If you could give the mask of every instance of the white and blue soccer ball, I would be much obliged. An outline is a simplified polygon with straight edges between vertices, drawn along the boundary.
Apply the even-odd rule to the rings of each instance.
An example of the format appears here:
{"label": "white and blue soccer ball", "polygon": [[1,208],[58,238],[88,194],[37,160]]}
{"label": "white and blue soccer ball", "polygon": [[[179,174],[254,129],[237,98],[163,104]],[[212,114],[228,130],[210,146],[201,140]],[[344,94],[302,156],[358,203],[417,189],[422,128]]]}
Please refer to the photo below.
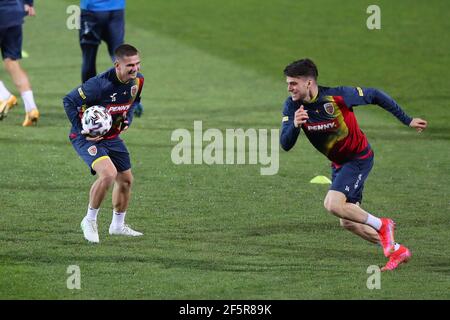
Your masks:
{"label": "white and blue soccer ball", "polygon": [[93,137],[97,137],[105,135],[111,128],[112,124],[112,119],[111,115],[105,107],[97,105],[87,108],[84,113],[81,120],[83,131],[89,135]]}

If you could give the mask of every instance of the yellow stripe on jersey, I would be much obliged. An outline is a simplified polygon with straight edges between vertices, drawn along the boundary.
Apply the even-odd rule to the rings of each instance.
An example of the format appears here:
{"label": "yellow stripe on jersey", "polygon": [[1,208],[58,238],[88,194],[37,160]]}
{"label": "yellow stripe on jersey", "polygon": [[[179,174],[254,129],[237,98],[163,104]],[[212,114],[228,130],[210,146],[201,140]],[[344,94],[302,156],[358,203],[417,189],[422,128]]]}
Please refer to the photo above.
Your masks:
{"label": "yellow stripe on jersey", "polygon": [[361,87],[356,87],[357,90],[359,94],[359,96],[362,96],[360,97],[364,96],[364,95],[363,91]]}
{"label": "yellow stripe on jersey", "polygon": [[316,102],[319,96],[319,92],[318,91],[315,97],[314,96],[312,100],[307,103],[312,103]]}
{"label": "yellow stripe on jersey", "polygon": [[79,87],[78,90],[79,95],[80,95],[83,100],[87,98],[86,97],[81,87]]}
{"label": "yellow stripe on jersey", "polygon": [[108,158],[109,160],[109,156],[102,156],[98,158],[92,162],[91,167],[93,169],[94,169],[94,165],[98,162],[100,161]]}
{"label": "yellow stripe on jersey", "polygon": [[286,122],[290,119],[289,118],[288,116],[284,116],[282,119],[282,122]]}

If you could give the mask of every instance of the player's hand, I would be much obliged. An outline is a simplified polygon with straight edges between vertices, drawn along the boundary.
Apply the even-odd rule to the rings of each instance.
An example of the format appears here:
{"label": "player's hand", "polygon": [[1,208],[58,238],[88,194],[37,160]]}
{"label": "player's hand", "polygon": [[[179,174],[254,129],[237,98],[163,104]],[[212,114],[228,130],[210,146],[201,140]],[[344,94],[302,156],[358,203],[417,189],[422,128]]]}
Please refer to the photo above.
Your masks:
{"label": "player's hand", "polygon": [[121,133],[126,131],[129,127],[129,122],[128,120],[124,120],[121,125],[120,133],[121,131]]}
{"label": "player's hand", "polygon": [[27,4],[24,5],[24,10],[27,14],[29,16],[35,16],[35,11],[34,7]]}
{"label": "player's hand", "polygon": [[413,119],[409,125],[410,127],[415,128],[417,132],[421,132],[426,129],[427,125],[427,121],[420,118],[413,118]]}
{"label": "player's hand", "polygon": [[102,140],[103,140],[103,136],[93,137],[89,136],[89,131],[85,130],[83,130],[82,129],[81,134],[85,136],[86,140],[96,142]]}
{"label": "player's hand", "polygon": [[295,112],[294,117],[294,126],[297,128],[306,122],[309,117],[306,110],[304,110],[304,106],[302,104],[301,107]]}
{"label": "player's hand", "polygon": [[96,142],[100,141],[104,139],[103,136],[94,137],[86,136],[86,140],[94,142]]}

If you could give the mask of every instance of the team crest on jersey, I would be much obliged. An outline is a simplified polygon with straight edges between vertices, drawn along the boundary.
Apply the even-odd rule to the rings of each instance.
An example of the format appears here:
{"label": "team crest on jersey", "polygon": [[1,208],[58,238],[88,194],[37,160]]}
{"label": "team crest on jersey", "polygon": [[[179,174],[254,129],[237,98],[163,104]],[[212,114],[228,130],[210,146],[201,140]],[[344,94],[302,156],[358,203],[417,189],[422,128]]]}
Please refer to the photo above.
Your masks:
{"label": "team crest on jersey", "polygon": [[138,91],[138,87],[137,85],[133,85],[131,88],[131,95],[134,96],[136,95]]}
{"label": "team crest on jersey", "polygon": [[324,105],[324,110],[325,110],[327,114],[333,115],[334,113],[334,105],[331,103],[327,103],[325,104]]}
{"label": "team crest on jersey", "polygon": [[97,149],[95,145],[92,146],[87,149],[88,153],[92,156],[95,156],[97,153]]}

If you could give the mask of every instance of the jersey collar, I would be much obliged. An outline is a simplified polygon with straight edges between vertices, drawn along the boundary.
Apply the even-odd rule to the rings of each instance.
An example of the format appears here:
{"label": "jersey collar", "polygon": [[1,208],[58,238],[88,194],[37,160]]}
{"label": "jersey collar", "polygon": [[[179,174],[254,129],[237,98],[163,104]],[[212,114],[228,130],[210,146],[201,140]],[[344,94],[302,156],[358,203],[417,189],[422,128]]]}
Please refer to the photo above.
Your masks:
{"label": "jersey collar", "polygon": [[308,103],[310,104],[314,103],[318,100],[319,94],[320,93],[317,93],[315,97]]}
{"label": "jersey collar", "polygon": [[119,77],[116,70],[114,69],[115,76],[117,80],[118,81],[122,84],[126,84],[129,83],[130,79],[128,82],[123,82]]}
{"label": "jersey collar", "polygon": [[316,95],[314,96],[312,100],[308,102],[303,102],[306,104],[312,104],[316,102],[317,102],[318,98],[319,98],[321,89],[319,85],[318,88],[318,90]]}

